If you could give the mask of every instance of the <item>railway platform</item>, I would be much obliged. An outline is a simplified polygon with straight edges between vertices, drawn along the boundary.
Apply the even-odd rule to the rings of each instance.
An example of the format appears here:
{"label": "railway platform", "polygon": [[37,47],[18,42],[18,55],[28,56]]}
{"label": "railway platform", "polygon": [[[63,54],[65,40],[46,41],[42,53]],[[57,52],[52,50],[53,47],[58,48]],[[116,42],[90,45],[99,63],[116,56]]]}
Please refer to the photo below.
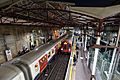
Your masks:
{"label": "railway platform", "polygon": [[86,62],[84,57],[81,57],[81,51],[79,49],[79,53],[77,61],[75,66],[71,67],[73,68],[72,71],[72,80],[90,80],[91,73],[87,66],[87,62]]}

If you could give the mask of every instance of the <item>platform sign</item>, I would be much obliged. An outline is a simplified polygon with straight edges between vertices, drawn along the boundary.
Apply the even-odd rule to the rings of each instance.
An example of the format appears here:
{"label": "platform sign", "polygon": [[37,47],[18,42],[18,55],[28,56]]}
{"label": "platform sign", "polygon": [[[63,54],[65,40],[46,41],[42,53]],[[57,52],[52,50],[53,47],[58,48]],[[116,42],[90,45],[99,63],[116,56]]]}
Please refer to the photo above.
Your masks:
{"label": "platform sign", "polygon": [[75,28],[73,27],[64,27],[61,29],[66,30],[73,30]]}
{"label": "platform sign", "polygon": [[5,54],[6,54],[7,61],[11,60],[12,58],[11,50],[9,49],[10,50],[5,50]]}

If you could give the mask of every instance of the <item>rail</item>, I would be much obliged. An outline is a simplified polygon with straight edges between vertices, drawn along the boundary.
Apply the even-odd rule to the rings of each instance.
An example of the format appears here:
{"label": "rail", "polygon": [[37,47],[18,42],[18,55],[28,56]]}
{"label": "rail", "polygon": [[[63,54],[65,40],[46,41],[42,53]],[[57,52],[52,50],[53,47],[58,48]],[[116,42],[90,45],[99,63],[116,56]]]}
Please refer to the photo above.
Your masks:
{"label": "rail", "polygon": [[63,80],[65,77],[66,69],[67,63],[68,65],[68,60],[70,56],[68,58],[68,55],[60,55],[60,57],[59,55],[56,63],[49,74],[49,75],[46,80]]}
{"label": "rail", "polygon": [[[59,63],[56,62],[51,71],[49,75],[46,80],[50,80],[48,79],[50,78],[53,71],[57,65]],[[58,61],[60,59],[59,57]]]}

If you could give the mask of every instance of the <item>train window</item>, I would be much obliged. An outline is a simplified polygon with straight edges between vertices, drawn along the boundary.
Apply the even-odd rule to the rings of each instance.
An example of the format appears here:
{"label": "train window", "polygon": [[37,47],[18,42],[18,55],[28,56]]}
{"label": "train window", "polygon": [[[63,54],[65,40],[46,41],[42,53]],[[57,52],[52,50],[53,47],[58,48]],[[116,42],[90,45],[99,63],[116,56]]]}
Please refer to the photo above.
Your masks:
{"label": "train window", "polygon": [[58,43],[61,44],[61,42]]}
{"label": "train window", "polygon": [[51,53],[49,51],[48,55],[48,59],[50,57]]}
{"label": "train window", "polygon": [[63,45],[65,46],[62,48],[67,49],[67,45]]}
{"label": "train window", "polygon": [[44,61],[40,60],[41,63],[44,63],[42,62]]}
{"label": "train window", "polygon": [[120,74],[120,58],[119,60],[117,70]]}
{"label": "train window", "polygon": [[45,63],[43,62],[47,62],[47,58],[44,56],[40,61],[40,65],[43,65]]}
{"label": "train window", "polygon": [[54,53],[54,49],[52,49],[52,55]]}
{"label": "train window", "polygon": [[60,44],[58,44],[58,48],[60,48]]}
{"label": "train window", "polygon": [[44,62],[47,62],[47,58],[44,58]]}
{"label": "train window", "polygon": [[40,66],[44,63],[42,62],[44,61],[40,60]]}

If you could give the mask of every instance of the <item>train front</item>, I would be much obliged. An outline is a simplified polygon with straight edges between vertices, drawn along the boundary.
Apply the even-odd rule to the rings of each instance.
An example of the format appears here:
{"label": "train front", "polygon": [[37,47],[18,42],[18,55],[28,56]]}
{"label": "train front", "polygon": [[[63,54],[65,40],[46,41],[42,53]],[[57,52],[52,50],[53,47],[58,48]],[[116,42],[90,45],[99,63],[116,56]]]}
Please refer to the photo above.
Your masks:
{"label": "train front", "polygon": [[61,47],[60,50],[61,48],[61,53],[68,54],[70,54],[72,49],[72,43],[71,39],[67,39],[65,40],[61,43]]}

